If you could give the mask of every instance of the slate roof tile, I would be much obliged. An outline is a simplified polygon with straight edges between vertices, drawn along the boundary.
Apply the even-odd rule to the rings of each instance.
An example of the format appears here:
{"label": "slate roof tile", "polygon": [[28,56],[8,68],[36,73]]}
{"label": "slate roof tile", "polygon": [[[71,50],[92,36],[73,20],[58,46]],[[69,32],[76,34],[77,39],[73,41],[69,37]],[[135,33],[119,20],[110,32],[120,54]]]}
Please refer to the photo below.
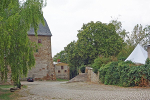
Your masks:
{"label": "slate roof tile", "polygon": [[[38,37],[39,35],[46,36],[52,36],[51,32],[45,19],[44,17],[45,24],[44,26],[41,22],[39,25],[39,28],[37,32],[38,33]],[[35,35],[34,28],[31,28],[29,32],[28,31],[28,35]]]}

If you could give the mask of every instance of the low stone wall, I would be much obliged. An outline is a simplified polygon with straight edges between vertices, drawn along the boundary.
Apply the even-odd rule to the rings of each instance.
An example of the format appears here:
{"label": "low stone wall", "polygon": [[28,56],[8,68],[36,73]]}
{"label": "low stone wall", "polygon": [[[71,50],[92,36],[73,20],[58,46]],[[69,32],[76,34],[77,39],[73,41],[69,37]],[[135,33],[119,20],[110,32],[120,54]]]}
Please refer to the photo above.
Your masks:
{"label": "low stone wall", "polygon": [[99,83],[100,82],[99,77],[99,71],[98,73],[94,73],[93,70],[93,68],[89,67],[85,67],[85,73],[82,73],[79,69],[79,75],[81,75],[87,73],[88,78],[88,82],[89,81],[93,83]]}
{"label": "low stone wall", "polygon": [[89,78],[90,82],[95,83],[99,83],[99,71],[97,74],[92,71],[94,70],[90,67],[86,67],[86,68],[88,75],[88,80]]}

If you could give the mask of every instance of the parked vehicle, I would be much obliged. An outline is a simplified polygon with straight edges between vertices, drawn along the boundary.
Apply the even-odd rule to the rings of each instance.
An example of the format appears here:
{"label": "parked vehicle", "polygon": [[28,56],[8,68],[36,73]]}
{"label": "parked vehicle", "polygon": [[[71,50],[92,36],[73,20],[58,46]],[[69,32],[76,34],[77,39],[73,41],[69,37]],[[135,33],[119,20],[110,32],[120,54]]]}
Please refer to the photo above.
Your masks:
{"label": "parked vehicle", "polygon": [[28,77],[27,80],[29,82],[34,82],[34,79],[32,77]]}

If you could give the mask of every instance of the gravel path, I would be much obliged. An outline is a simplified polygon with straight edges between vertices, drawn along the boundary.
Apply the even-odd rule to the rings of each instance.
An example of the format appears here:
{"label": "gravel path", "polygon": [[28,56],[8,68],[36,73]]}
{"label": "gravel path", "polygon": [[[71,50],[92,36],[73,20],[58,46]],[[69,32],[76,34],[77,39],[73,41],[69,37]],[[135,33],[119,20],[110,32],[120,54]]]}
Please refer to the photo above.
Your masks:
{"label": "gravel path", "polygon": [[26,89],[21,89],[19,93],[20,94],[23,96],[18,100],[150,100],[150,88],[142,88],[130,87],[126,88],[122,87],[108,85],[98,84],[93,84],[89,83],[81,82],[70,83],[62,82],[40,81],[36,81],[34,82],[20,82],[24,85],[26,85],[29,87]]}

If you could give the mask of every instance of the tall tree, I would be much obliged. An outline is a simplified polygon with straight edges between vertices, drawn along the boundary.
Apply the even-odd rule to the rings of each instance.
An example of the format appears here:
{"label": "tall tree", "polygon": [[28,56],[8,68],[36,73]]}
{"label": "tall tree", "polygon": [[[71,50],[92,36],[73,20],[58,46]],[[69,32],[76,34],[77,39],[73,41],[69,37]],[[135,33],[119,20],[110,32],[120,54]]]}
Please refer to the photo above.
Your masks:
{"label": "tall tree", "polygon": [[44,25],[43,13],[42,12],[42,7],[44,7],[46,2],[45,2],[42,0],[27,0],[21,3],[20,4],[19,0],[1,0],[0,7],[0,52],[0,70],[1,74],[0,76],[2,80],[5,79],[7,79],[7,71],[8,71],[7,67],[9,66],[11,69],[11,77],[14,82],[19,83],[19,77],[23,75],[27,75],[27,71],[33,66],[34,66],[35,62],[34,55],[33,56],[34,48],[34,43],[31,42],[28,37],[28,32],[31,27],[33,27],[35,31],[36,36],[37,35],[38,25],[41,21]]}
{"label": "tall tree", "polygon": [[143,27],[141,24],[137,24],[134,28],[131,35],[130,36],[130,37],[127,41],[127,43],[133,46],[137,46],[135,45],[140,44],[143,46],[146,45],[149,41],[149,33],[148,26],[144,28]]}
{"label": "tall tree", "polygon": [[145,39],[144,39],[148,45],[149,43],[150,45],[150,25],[146,25],[144,29],[145,33]]}
{"label": "tall tree", "polygon": [[122,49],[117,56],[118,59],[126,59],[132,51],[134,48],[134,46],[130,44],[131,40],[129,43],[130,37],[129,31],[128,33],[124,28],[123,30],[121,21],[118,21],[118,19],[113,19],[115,20],[111,20],[110,23],[112,23],[115,27],[116,33],[124,40],[124,44],[122,48]]}
{"label": "tall tree", "polygon": [[[123,44],[123,40],[116,32],[115,27],[112,23],[106,24],[99,22],[93,23],[95,22],[91,22],[87,24],[83,24],[82,28],[79,30],[77,35],[78,39],[77,42],[74,41],[68,44],[64,49],[67,59],[67,63],[69,64],[70,68],[70,76],[71,78],[77,75],[78,74],[78,70],[81,65],[86,65],[91,64],[93,63],[95,58],[96,58],[100,55],[107,57],[110,56],[116,56],[120,51],[121,50],[124,43]],[[61,54],[63,53],[59,53],[54,57],[59,57],[59,54],[63,55]]]}
{"label": "tall tree", "polygon": [[127,58],[129,55],[137,45],[138,44],[142,45],[143,46],[144,46],[150,43],[150,27],[148,24],[144,29],[143,26],[141,24],[137,24],[136,26],[135,24],[133,31],[132,32],[128,37],[127,39],[126,37],[126,44],[121,51],[118,56],[118,58],[123,58],[121,57]]}
{"label": "tall tree", "polygon": [[76,42],[74,41],[70,43],[67,45],[68,46],[64,48],[67,54],[67,62],[70,66],[70,78],[72,78],[76,76],[78,73],[79,67],[79,65],[80,67],[83,62],[81,58],[78,53],[77,48]]}
{"label": "tall tree", "polygon": [[77,47],[78,45],[78,52],[80,56],[84,59],[86,65],[89,64],[93,63],[94,59],[98,57],[96,56],[102,55],[107,57],[110,56],[115,56],[119,53],[122,48],[123,44],[123,40],[122,39],[116,32],[115,27],[112,23],[106,24],[99,22],[93,23],[95,22],[91,22],[87,24],[83,24],[83,26],[80,31],[79,29],[77,36],[78,36]]}
{"label": "tall tree", "polygon": [[129,37],[129,32],[128,32],[124,29],[122,29],[122,25],[121,21],[119,21],[116,19],[112,20],[109,22],[112,23],[115,27],[116,32],[124,41],[125,43],[126,41]]}

